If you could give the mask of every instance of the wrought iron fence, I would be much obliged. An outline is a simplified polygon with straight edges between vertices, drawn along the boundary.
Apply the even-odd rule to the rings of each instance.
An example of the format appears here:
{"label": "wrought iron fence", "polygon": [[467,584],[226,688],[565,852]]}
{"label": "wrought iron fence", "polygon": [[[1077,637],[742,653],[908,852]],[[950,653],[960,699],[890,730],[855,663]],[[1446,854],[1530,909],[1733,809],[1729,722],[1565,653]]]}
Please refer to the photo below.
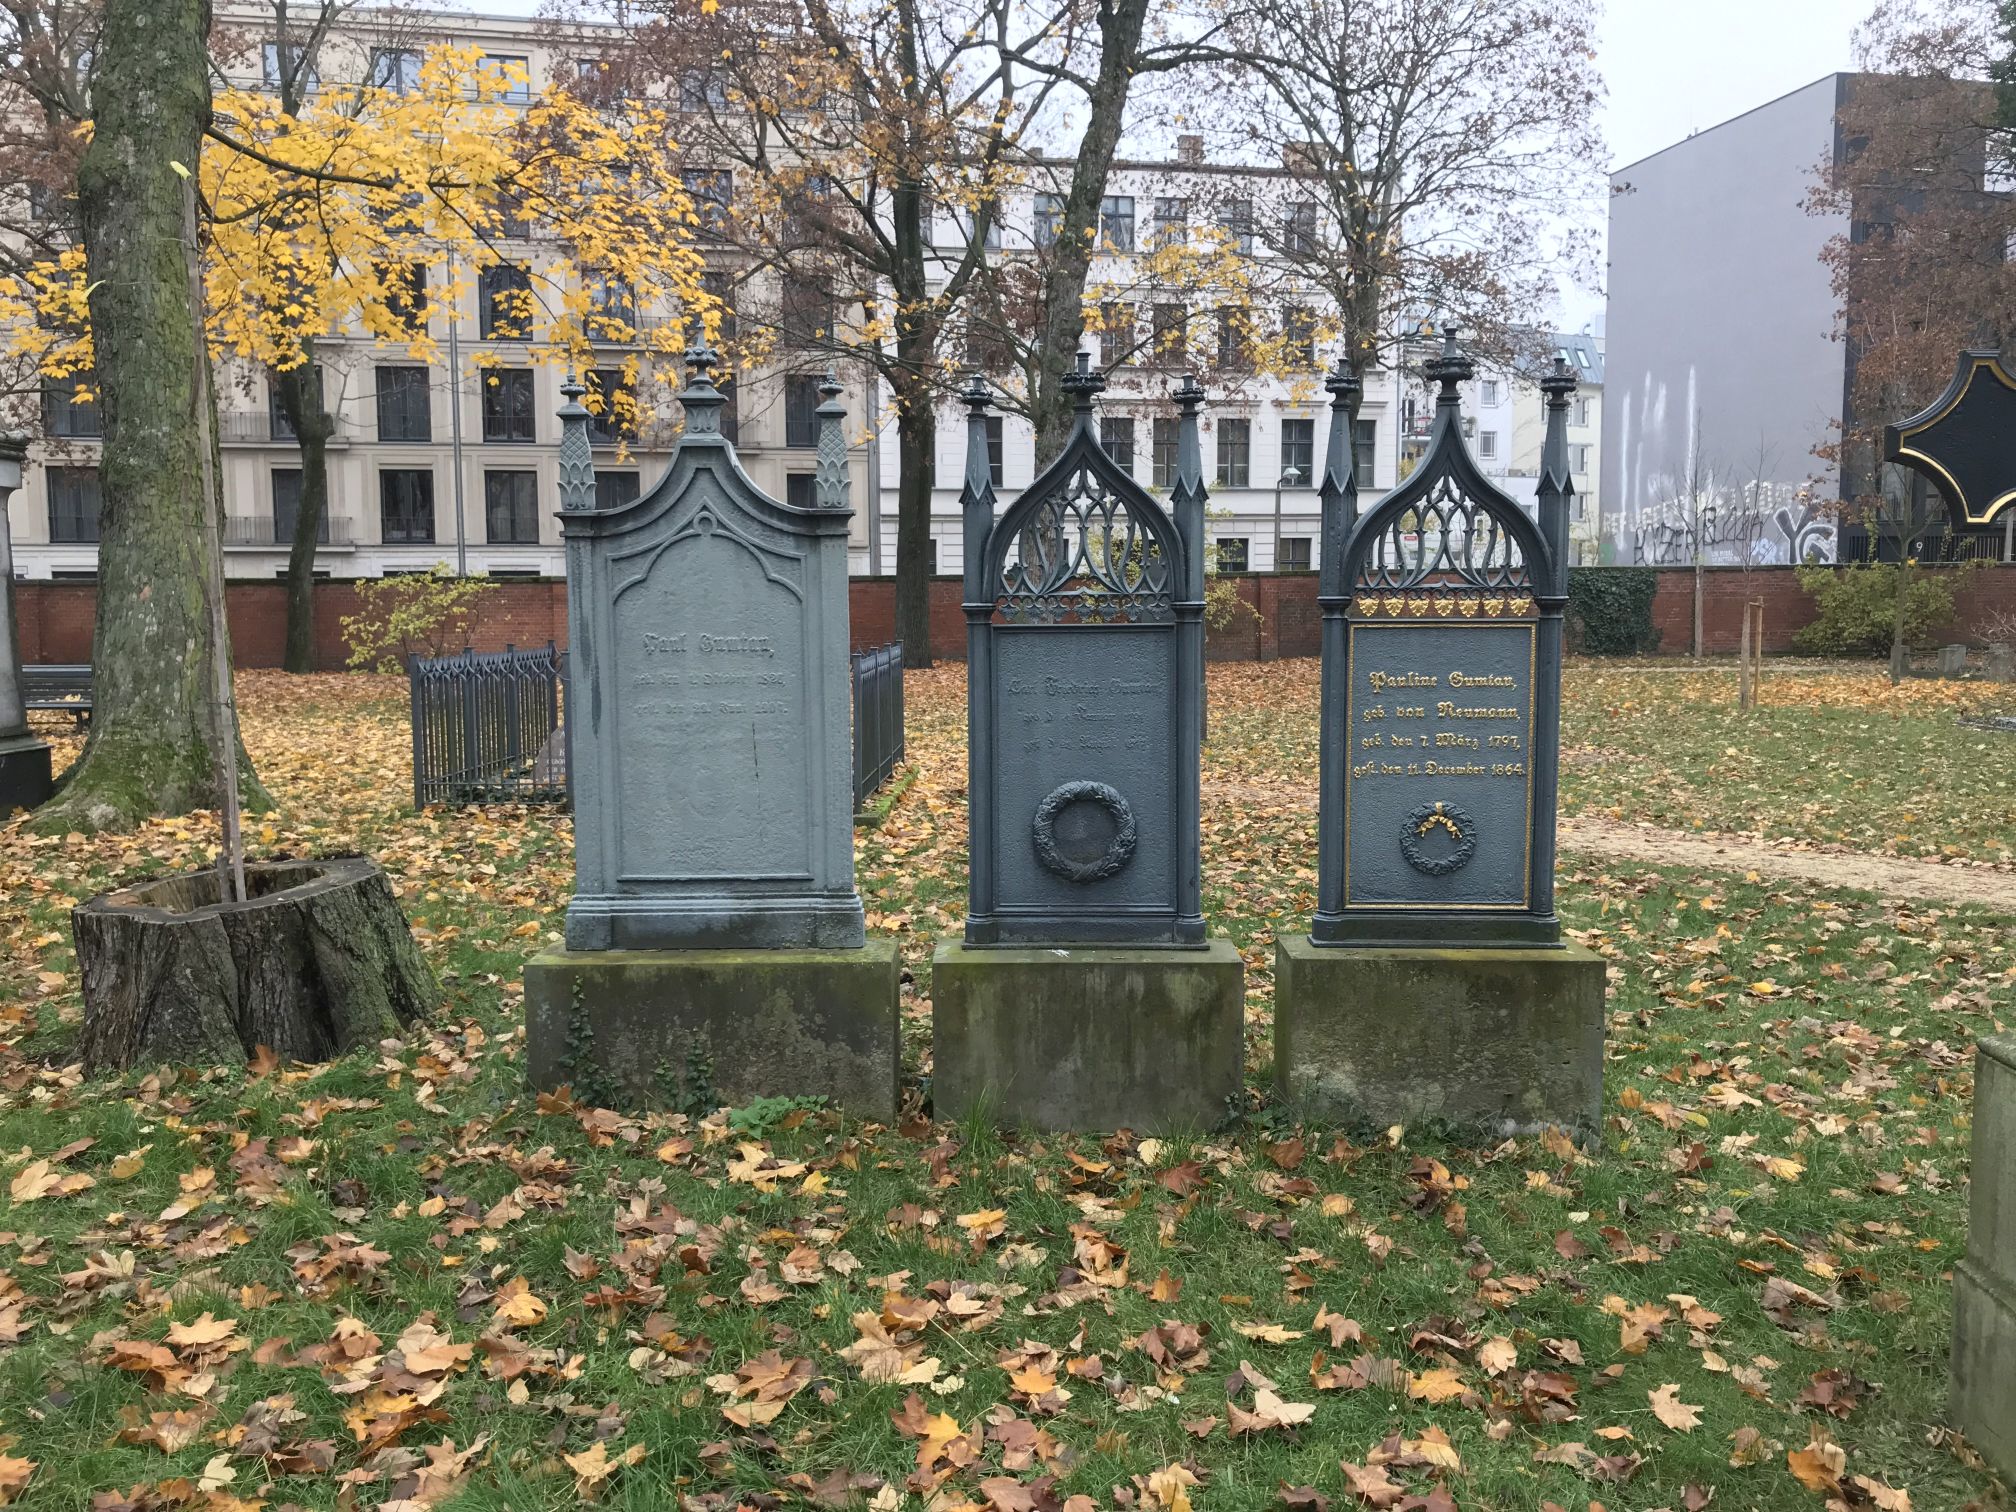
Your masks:
{"label": "wrought iron fence", "polygon": [[853,706],[854,796],[857,811],[865,807],[868,799],[888,780],[905,756],[903,650],[899,642],[852,655]]}
{"label": "wrought iron fence", "polygon": [[472,652],[431,660],[415,659],[409,664],[415,807],[438,803],[565,802],[569,796],[568,742],[563,712],[567,659],[550,643],[543,648],[486,653]]}

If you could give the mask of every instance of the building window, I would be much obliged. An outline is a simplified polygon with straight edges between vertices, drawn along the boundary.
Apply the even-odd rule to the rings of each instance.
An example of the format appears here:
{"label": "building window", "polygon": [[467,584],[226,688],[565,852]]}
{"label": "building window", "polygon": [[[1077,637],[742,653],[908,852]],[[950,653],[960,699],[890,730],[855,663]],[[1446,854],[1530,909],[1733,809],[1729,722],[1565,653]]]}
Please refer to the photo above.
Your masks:
{"label": "building window", "polygon": [[[303,488],[303,474],[300,468],[277,468],[270,471],[273,505],[273,538],[276,544],[291,544],[296,532]],[[329,517],[326,508],[317,522],[316,540],[320,544],[327,544],[330,537]]]}
{"label": "building window", "polygon": [[537,473],[530,470],[485,470],[486,540],[491,544],[537,544],[539,538],[537,512]]}
{"label": "building window", "polygon": [[1221,210],[1219,220],[1220,227],[1238,253],[1250,255],[1254,249],[1253,207],[1251,199],[1240,198],[1226,201]]}
{"label": "building window", "polygon": [[1317,205],[1309,201],[1297,201],[1287,205],[1283,227],[1283,252],[1291,256],[1312,256],[1316,249],[1317,221]]}
{"label": "building window", "polygon": [[1110,369],[1122,365],[1133,355],[1137,307],[1128,302],[1103,302],[1099,308],[1099,322],[1100,366]]}
{"label": "building window", "polygon": [[379,441],[384,442],[426,442],[431,440],[431,429],[429,369],[421,366],[382,366],[377,369],[377,404]]}
{"label": "building window", "polygon": [[731,445],[739,445],[739,387],[733,379],[724,375],[717,382],[717,389],[723,397],[724,402],[718,413],[720,432]]}
{"label": "building window", "polygon": [[794,472],[786,474],[786,502],[794,507],[808,509],[816,507],[816,475],[808,472]]}
{"label": "building window", "polygon": [[590,410],[588,432],[592,444],[607,447],[636,441],[634,393],[622,369],[594,369],[587,374],[588,393],[583,402]]}
{"label": "building window", "polygon": [[1572,422],[1576,427],[1587,427],[1590,422],[1590,401],[1588,397],[1583,396],[1573,399]]}
{"label": "building window", "polygon": [[1287,359],[1306,367],[1315,365],[1316,320],[1312,310],[1304,306],[1288,306],[1282,312],[1282,332]]}
{"label": "building window", "polygon": [[1355,422],[1353,466],[1355,483],[1362,489],[1375,486],[1373,481],[1377,447],[1377,420],[1360,419]]}
{"label": "building window", "polygon": [[1134,248],[1134,199],[1130,196],[1108,195],[1101,200],[1099,230],[1100,240],[1106,250],[1131,252]]}
{"label": "building window", "polygon": [[785,380],[785,447],[793,449],[812,449],[817,447],[819,423],[816,411],[823,401],[819,393],[820,378],[813,375],[786,375]]}
{"label": "building window", "polygon": [[[738,339],[739,329],[735,307],[736,285],[733,272],[723,269],[705,271],[701,281],[704,292],[717,304],[719,312],[719,338],[722,343],[731,344]],[[726,389],[726,382],[719,384]]]}
{"label": "building window", "polygon": [[1172,417],[1155,417],[1152,422],[1151,482],[1154,487],[1162,489],[1173,488],[1177,471],[1178,449],[1178,421]]}
{"label": "building window", "polygon": [[1135,447],[1135,423],[1131,417],[1106,416],[1101,418],[1101,443],[1108,456],[1114,463],[1131,476],[1133,471]]}
{"label": "building window", "polygon": [[485,340],[522,340],[528,337],[532,328],[533,306],[530,275],[524,267],[510,263],[498,263],[479,270],[478,293],[480,336]]}
{"label": "building window", "polygon": [[1221,537],[1214,544],[1216,569],[1221,573],[1243,573],[1248,571],[1250,540],[1243,537]]}
{"label": "building window", "polygon": [[380,471],[381,541],[386,544],[431,544],[435,539],[433,471],[425,468],[393,468]]}
{"label": "building window", "polygon": [[1155,247],[1182,245],[1187,239],[1189,200],[1181,198],[1159,197],[1154,202],[1153,236]]}
{"label": "building window", "polygon": [[102,436],[102,416],[95,402],[77,397],[80,387],[88,388],[91,381],[89,374],[75,374],[48,380],[43,389],[43,418],[45,434],[53,438],[93,438]]}
{"label": "building window", "polygon": [[497,97],[506,103],[528,104],[531,98],[529,60],[526,56],[503,55],[485,55],[480,64],[483,75],[499,92]]}
{"label": "building window", "polygon": [[390,261],[377,264],[378,279],[383,289],[386,309],[396,330],[408,336],[419,336],[425,333],[428,311],[428,271],[425,263],[418,261]]}
{"label": "building window", "polygon": [[99,539],[100,488],[98,471],[95,467],[52,466],[46,470],[50,542],[62,544],[96,543]]}
{"label": "building window", "polygon": [[1276,570],[1284,572],[1306,572],[1311,570],[1311,557],[1312,539],[1308,537],[1283,537],[1280,542],[1280,559],[1276,565]]}
{"label": "building window", "polygon": [[485,442],[530,442],[535,440],[534,372],[528,368],[504,368],[485,373],[482,382],[482,432]]}
{"label": "building window", "polygon": [[690,68],[681,72],[678,82],[679,108],[684,111],[725,110],[729,105],[726,80],[711,69]]}
{"label": "building window", "polygon": [[1498,432],[1491,430],[1484,430],[1479,432],[1477,437],[1479,458],[1494,459],[1497,455]]}
{"label": "building window", "polygon": [[1481,380],[1481,404],[1486,405],[1497,405],[1500,401],[1500,387],[1498,379],[1487,379]]}
{"label": "building window", "polygon": [[293,76],[297,94],[304,95],[314,93],[320,85],[315,69],[307,64],[305,47],[297,43],[286,44],[284,55],[281,42],[269,41],[262,44],[262,76],[265,89],[278,91],[283,83],[283,55],[286,61],[285,73]]}
{"label": "building window", "polygon": [[603,470],[598,468],[595,475],[596,485],[596,505],[598,509],[612,509],[634,502],[641,494],[641,474],[635,470]]}
{"label": "building window", "polygon": [[1005,438],[1003,416],[987,416],[985,420],[990,482],[998,488],[1004,484]]}
{"label": "building window", "polygon": [[821,347],[830,340],[834,327],[834,300],[830,285],[823,276],[786,273],[781,286],[779,316],[779,335],[782,346],[798,349]]}
{"label": "building window", "polygon": [[636,340],[637,322],[636,293],[630,282],[617,275],[601,272],[583,273],[583,283],[588,296],[589,305],[585,326],[586,334],[591,341],[622,343]]}
{"label": "building window", "polygon": [[1293,480],[1285,486],[1307,486],[1313,483],[1313,447],[1314,419],[1305,417],[1289,417],[1283,419],[1281,426],[1281,477],[1287,481],[1293,473]]}
{"label": "building window", "polygon": [[1151,309],[1153,353],[1159,359],[1172,362],[1182,359],[1187,343],[1187,310],[1185,305],[1178,303],[1155,303]]}
{"label": "building window", "polygon": [[680,177],[698,219],[698,230],[702,236],[720,238],[727,232],[732,194],[732,170],[703,168],[682,170]]}
{"label": "building window", "polygon": [[1060,233],[1064,206],[1064,196],[1047,192],[1039,192],[1034,195],[1032,218],[1032,240],[1037,249],[1048,249],[1054,245]]}
{"label": "building window", "polygon": [[1250,486],[1251,422],[1245,418],[1222,418],[1217,425],[1217,482],[1220,487],[1243,488]]}
{"label": "building window", "polygon": [[1591,448],[1588,444],[1577,444],[1570,447],[1571,471],[1578,474],[1587,474],[1589,467],[1589,456]]}
{"label": "building window", "polygon": [[[268,374],[268,404],[269,438],[275,441],[294,441],[298,439],[295,427],[288,417],[280,400],[281,386],[272,373]],[[309,402],[319,410],[323,402],[323,368],[317,363],[311,379]]]}
{"label": "building window", "polygon": [[1226,308],[1216,311],[1216,364],[1219,368],[1232,369],[1244,366],[1247,358],[1246,319],[1244,311]]}
{"label": "building window", "polygon": [[371,87],[390,90],[400,94],[414,93],[419,87],[422,54],[416,49],[380,47],[372,49],[369,78]]}

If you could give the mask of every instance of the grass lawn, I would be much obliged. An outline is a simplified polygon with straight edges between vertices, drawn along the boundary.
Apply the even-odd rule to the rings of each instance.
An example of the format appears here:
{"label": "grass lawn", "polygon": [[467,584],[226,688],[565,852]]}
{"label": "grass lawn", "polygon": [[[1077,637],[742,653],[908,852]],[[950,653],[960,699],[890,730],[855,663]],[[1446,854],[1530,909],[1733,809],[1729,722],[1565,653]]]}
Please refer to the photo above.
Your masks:
{"label": "grass lawn", "polygon": [[[1468,1150],[1418,1136],[1293,1127],[1266,1104],[1271,940],[1314,906],[1314,665],[1214,668],[1205,832],[1206,913],[1247,952],[1252,1102],[1242,1123],[1187,1139],[1042,1139],[910,1118],[884,1129],[782,1101],[734,1111],[617,1115],[522,1090],[519,966],[556,935],[572,877],[566,822],[548,812],[409,812],[403,684],[386,678],[240,679],[248,743],[280,808],[252,824],[260,852],[370,851],[387,865],[447,991],[442,1013],[408,1039],[321,1068],[189,1071],[87,1085],[70,1065],[79,1005],[66,910],[105,885],[206,860],[212,831],[199,819],[93,840],[0,832],[0,1500],[33,1507],[436,1506],[467,1509],[871,1507],[877,1512],[1233,1512],[1237,1509],[1667,1509],[2005,1506],[1980,1462],[1942,1431],[1952,1266],[1963,1250],[1972,1038],[2016,1022],[2016,936],[2007,917],[1616,865],[1564,864],[1563,915],[1612,964],[1606,1144],[1594,1158],[1547,1138]],[[1921,854],[2007,855],[2016,844],[2007,738],[1955,730],[1953,704],[1993,694],[1844,673],[1772,674],[1766,708],[1739,722],[1720,674],[1578,666],[1569,674],[1567,808]],[[956,667],[910,677],[911,791],[857,846],[871,926],[905,941],[909,1071],[928,1051],[927,948],[964,910],[963,679]]]}

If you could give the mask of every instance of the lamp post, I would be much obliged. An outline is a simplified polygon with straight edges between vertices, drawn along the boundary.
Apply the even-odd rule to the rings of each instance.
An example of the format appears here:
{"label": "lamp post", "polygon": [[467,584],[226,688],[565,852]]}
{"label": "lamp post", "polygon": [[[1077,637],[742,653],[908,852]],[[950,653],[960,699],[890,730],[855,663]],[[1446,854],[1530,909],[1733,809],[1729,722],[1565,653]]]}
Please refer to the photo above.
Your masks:
{"label": "lamp post", "polygon": [[1282,506],[1282,492],[1284,488],[1294,488],[1302,481],[1301,470],[1290,465],[1278,476],[1274,489],[1272,570],[1278,574],[1281,570],[1282,531],[1283,527]]}
{"label": "lamp post", "polygon": [[32,735],[27,724],[14,606],[14,578],[7,513],[8,503],[23,482],[28,442],[26,431],[0,432],[0,817],[18,808],[33,808],[48,800],[53,788],[50,745]]}

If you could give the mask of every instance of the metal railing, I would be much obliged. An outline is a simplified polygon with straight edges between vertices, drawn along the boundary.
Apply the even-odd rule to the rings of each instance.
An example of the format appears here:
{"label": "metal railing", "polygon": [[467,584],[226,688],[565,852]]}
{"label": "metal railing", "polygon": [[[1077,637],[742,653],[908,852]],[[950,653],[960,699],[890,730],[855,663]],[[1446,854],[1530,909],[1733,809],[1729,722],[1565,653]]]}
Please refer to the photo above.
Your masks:
{"label": "metal railing", "polygon": [[[293,545],[293,520],[279,520],[269,515],[257,516],[232,516],[225,519],[223,543],[226,547],[268,547]],[[349,547],[355,543],[355,523],[345,518],[332,518],[325,513],[318,531],[318,545]]]}
{"label": "metal railing", "polygon": [[432,660],[415,659],[409,664],[415,805],[509,802],[564,802],[569,798],[569,750],[563,716],[566,658],[550,643],[544,648],[486,653],[473,652]]}
{"label": "metal railing", "polygon": [[[284,422],[269,412],[248,410],[223,411],[218,417],[219,439],[222,443],[281,446],[296,445],[294,438],[286,431]],[[331,414],[335,429],[329,439],[330,444],[342,445],[350,439],[345,418],[339,414]]]}
{"label": "metal railing", "polygon": [[905,756],[903,649],[899,642],[852,655],[853,710],[854,800],[857,812],[865,807],[869,798],[888,780]]}

